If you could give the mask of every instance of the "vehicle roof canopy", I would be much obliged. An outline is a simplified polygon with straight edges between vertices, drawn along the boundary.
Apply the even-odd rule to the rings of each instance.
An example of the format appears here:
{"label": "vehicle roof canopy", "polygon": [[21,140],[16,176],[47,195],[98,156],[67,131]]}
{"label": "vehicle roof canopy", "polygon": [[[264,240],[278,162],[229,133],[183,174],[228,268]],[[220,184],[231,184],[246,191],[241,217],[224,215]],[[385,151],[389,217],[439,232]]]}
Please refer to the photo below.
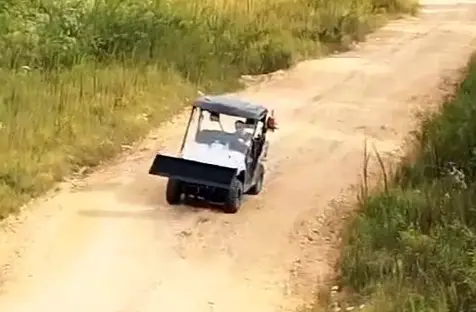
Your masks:
{"label": "vehicle roof canopy", "polygon": [[199,98],[194,102],[194,106],[211,112],[245,118],[250,119],[259,120],[267,114],[268,110],[264,107],[260,105],[250,103],[235,97],[228,96],[222,95],[217,96],[203,96]]}

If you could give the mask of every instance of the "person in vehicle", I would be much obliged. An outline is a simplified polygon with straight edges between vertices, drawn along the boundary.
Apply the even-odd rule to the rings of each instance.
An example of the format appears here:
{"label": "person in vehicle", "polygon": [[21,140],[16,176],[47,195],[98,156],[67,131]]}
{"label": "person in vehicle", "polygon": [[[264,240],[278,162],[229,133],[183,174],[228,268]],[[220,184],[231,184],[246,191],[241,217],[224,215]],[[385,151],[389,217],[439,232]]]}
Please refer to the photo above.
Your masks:
{"label": "person in vehicle", "polygon": [[242,139],[247,143],[251,140],[251,136],[253,135],[253,128],[251,128],[242,121],[241,120],[237,120],[235,123],[235,133],[238,137]]}

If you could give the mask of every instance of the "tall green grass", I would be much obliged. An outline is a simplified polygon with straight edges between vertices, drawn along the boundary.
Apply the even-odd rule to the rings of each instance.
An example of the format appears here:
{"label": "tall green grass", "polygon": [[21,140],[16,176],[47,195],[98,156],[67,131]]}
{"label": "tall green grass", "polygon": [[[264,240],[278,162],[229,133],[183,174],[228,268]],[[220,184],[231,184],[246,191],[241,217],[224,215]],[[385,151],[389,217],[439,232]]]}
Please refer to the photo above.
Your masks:
{"label": "tall green grass", "polygon": [[366,198],[359,214],[352,227],[342,255],[342,282],[360,296],[367,305],[364,311],[394,312],[399,311],[434,311],[465,312],[476,311],[476,56],[470,62],[466,78],[458,88],[455,98],[447,101],[440,112],[423,117],[421,130],[416,137],[418,155],[413,159],[403,163],[392,181],[391,188],[386,192],[374,194]]}
{"label": "tall green grass", "polygon": [[237,78],[242,74],[261,74],[288,67],[298,59],[321,54],[359,39],[375,25],[375,15],[414,10],[414,2],[403,0],[256,0],[230,1],[206,0],[202,1],[168,0],[0,0],[0,217],[4,217],[32,197],[40,194],[67,175],[85,166],[93,166],[118,152],[123,144],[134,141],[179,110],[200,90],[218,92],[238,87]]}

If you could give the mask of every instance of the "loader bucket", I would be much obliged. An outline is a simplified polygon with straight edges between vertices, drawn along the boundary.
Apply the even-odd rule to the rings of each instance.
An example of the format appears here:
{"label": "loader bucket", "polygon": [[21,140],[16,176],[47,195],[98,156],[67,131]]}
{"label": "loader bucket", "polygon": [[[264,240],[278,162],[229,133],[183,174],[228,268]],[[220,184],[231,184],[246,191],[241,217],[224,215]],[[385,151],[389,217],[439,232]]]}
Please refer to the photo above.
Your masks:
{"label": "loader bucket", "polygon": [[189,183],[228,189],[237,171],[237,169],[208,164],[180,158],[157,154],[152,165],[149,170],[149,174],[172,178]]}

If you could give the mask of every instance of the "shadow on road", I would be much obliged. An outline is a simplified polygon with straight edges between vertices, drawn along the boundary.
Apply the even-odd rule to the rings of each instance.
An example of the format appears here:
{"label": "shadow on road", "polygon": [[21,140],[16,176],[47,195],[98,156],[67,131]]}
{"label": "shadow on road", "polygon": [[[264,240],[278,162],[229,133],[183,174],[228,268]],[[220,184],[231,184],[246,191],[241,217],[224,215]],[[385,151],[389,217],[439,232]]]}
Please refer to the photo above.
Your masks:
{"label": "shadow on road", "polygon": [[[139,205],[137,207],[131,207],[131,210],[116,210],[112,209],[108,210],[104,209],[85,209],[78,211],[78,215],[87,217],[98,218],[120,218],[147,219],[154,219],[159,218],[164,214],[175,214],[179,215],[183,213],[191,215],[205,211],[222,214],[223,213],[222,205],[208,202],[204,200],[189,198],[185,198],[181,204],[174,206],[164,203],[152,205],[147,205],[150,207],[144,207],[143,205]],[[164,196],[160,196],[162,200]]]}
{"label": "shadow on road", "polygon": [[87,217],[100,218],[123,218],[146,219],[153,219],[158,215],[158,211],[154,210],[145,210],[141,211],[133,210],[129,211],[107,210],[100,210],[93,209],[89,210],[82,210],[78,212],[78,215]]}

